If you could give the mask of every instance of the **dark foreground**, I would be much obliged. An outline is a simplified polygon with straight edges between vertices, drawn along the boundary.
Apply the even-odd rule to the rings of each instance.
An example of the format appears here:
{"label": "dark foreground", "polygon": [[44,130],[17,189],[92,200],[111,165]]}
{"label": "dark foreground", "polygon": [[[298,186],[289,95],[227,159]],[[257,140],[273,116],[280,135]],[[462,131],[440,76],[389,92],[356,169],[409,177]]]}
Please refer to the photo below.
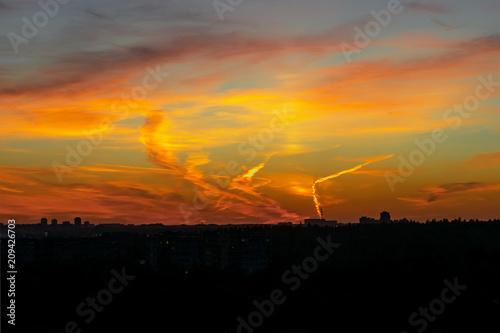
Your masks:
{"label": "dark foreground", "polygon": [[[244,270],[239,263],[223,263],[208,250],[203,250],[201,262],[179,262],[157,244],[169,241],[168,246],[183,246],[178,234],[158,236],[116,233],[103,235],[97,239],[19,239],[16,288],[16,326],[7,325],[5,279],[2,278],[2,332],[181,332],[216,332],[496,332],[500,332],[500,222],[486,223],[468,223],[402,224],[367,226],[357,225],[333,228],[280,226],[276,227],[255,227],[233,232],[243,239],[252,235],[264,235],[269,247],[264,254],[267,268]],[[96,248],[110,243],[117,251],[85,255],[94,244]],[[4,245],[2,244],[2,276],[7,271]],[[209,241],[215,233],[224,231],[206,231]],[[73,249],[80,245],[86,250],[81,253]],[[22,251],[23,246],[30,246],[37,250]],[[55,256],[53,244],[61,243]],[[189,260],[189,246],[183,255]],[[240,249],[239,256],[245,256],[247,251]],[[263,264],[256,261],[255,268]]]}

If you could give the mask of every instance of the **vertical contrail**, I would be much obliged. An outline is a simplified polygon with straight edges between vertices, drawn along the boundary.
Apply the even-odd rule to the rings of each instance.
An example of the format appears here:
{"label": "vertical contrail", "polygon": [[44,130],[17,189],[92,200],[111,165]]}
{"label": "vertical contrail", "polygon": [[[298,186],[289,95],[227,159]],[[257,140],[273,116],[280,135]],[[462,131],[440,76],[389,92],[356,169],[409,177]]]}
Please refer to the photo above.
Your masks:
{"label": "vertical contrail", "polygon": [[323,219],[322,209],[321,211],[319,200],[317,196],[316,187],[317,184],[325,181],[331,179],[338,177],[344,174],[352,173],[352,172],[356,171],[366,165],[382,160],[392,157],[394,155],[391,155],[387,156],[381,156],[371,159],[364,163],[350,169],[344,170],[335,174],[333,174],[329,176],[321,178],[315,181],[312,186],[312,190],[313,198],[318,216]]}

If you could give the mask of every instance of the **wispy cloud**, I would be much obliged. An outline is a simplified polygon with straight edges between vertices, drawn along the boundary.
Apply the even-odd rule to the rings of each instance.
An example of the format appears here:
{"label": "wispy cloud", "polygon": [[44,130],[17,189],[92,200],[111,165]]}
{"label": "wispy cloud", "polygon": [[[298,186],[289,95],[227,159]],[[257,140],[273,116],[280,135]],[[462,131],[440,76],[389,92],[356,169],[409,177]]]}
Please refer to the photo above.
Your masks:
{"label": "wispy cloud", "polygon": [[233,210],[249,217],[262,219],[266,222],[282,218],[293,221],[299,220],[301,216],[283,207],[276,201],[257,192],[251,182],[252,176],[265,166],[265,162],[237,177],[233,178],[228,186],[224,188],[206,180],[206,176],[195,167],[211,162],[206,156],[192,155],[185,165],[181,166],[175,154],[175,143],[170,140],[167,123],[161,113],[153,113],[147,120],[141,131],[141,140],[147,148],[147,153],[151,161],[157,165],[167,168],[175,176],[187,182],[195,196],[197,190],[217,194],[217,196],[210,205],[209,210],[212,218],[217,218],[217,212],[228,210]]}
{"label": "wispy cloud", "polygon": [[427,194],[427,198],[415,197],[401,197],[397,199],[401,200],[406,201],[414,203],[418,205],[425,206],[437,201],[442,200],[449,195],[457,193],[477,192],[488,191],[500,190],[500,184],[495,183],[477,182],[469,182],[465,183],[454,183],[444,184],[439,186],[427,187],[420,191]]}
{"label": "wispy cloud", "polygon": [[469,168],[476,169],[485,169],[496,168],[500,167],[500,151],[497,152],[478,154],[475,155],[465,162],[465,166]]}
{"label": "wispy cloud", "polygon": [[446,4],[427,1],[426,2],[422,1],[412,1],[408,6],[412,9],[416,11],[420,11],[429,13],[438,14],[446,14],[451,12],[453,7],[449,6],[444,5]]}
{"label": "wispy cloud", "polygon": [[[403,2],[408,8],[379,33],[352,63],[345,64],[339,44],[353,41],[356,26],[362,29],[373,19],[370,10],[382,10],[386,3],[312,1],[248,1],[221,22],[210,1],[113,0],[73,2],[61,9],[53,20],[15,54],[7,38],[0,46],[0,135],[3,141],[0,154],[4,166],[0,168],[1,201],[12,212],[27,212],[34,217],[42,213],[89,213],[101,219],[105,216],[162,219],[167,216],[180,223],[179,203],[190,203],[196,190],[220,193],[204,212],[223,221],[242,221],[253,215],[256,220],[294,219],[315,214],[310,198],[314,175],[326,175],[357,165],[352,157],[404,152],[417,137],[450,124],[443,122],[442,113],[474,92],[478,77],[492,75],[497,83],[496,67],[500,54],[500,37],[497,30],[498,5],[481,0],[472,6],[468,0]],[[400,199],[424,206],[427,214],[439,213],[452,201],[475,190],[485,200],[484,206],[456,206],[455,210],[492,213],[498,203],[486,189],[496,187],[495,168],[499,167],[497,111],[500,89],[496,89],[463,124],[460,135],[450,136],[448,143],[440,146],[429,165],[421,166],[415,176],[418,183],[401,190]],[[322,183],[322,202],[343,204],[336,214],[357,217],[359,198],[375,212],[382,205],[391,212],[400,209],[391,196],[381,190],[385,172],[398,168],[389,161],[354,171],[358,176],[337,178],[330,188]],[[87,131],[99,129],[104,122],[114,124],[113,131],[104,131],[102,143],[59,184],[55,184],[50,162],[64,160],[66,144],[75,147]],[[256,149],[256,161],[247,164],[237,151],[239,143],[258,139],[261,129],[269,127],[274,105],[294,104],[293,121],[263,149]],[[169,72],[169,78],[123,115],[112,107],[141,84],[147,67],[157,66]],[[0,1],[0,31],[21,33],[21,16],[31,18],[39,6],[31,1]],[[217,189],[210,173],[222,170],[231,159],[238,159],[251,175],[234,178],[226,189]],[[434,171],[448,166],[451,153],[458,167],[436,180]],[[483,170],[479,184],[457,183],[457,179],[471,179],[471,170]],[[422,207],[406,207],[410,214],[422,212]],[[475,155],[472,145],[490,153]],[[342,189],[342,200],[330,193]],[[445,184],[420,190],[426,184]]]}
{"label": "wispy cloud", "polygon": [[458,25],[453,25],[447,24],[443,22],[436,18],[433,18],[430,20],[443,28],[447,30],[451,30],[458,29],[462,26]]}

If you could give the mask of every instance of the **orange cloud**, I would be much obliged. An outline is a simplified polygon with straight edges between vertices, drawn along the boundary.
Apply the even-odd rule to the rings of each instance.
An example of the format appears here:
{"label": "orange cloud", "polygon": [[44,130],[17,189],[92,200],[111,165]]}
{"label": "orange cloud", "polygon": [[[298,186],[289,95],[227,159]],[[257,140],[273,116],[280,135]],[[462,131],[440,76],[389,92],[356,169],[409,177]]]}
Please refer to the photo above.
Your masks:
{"label": "orange cloud", "polygon": [[451,183],[438,186],[424,188],[421,192],[428,194],[427,199],[423,198],[413,197],[401,197],[397,199],[401,200],[411,202],[424,206],[436,201],[441,200],[446,196],[451,194],[460,193],[474,192],[491,191],[500,190],[500,184],[493,183],[479,182],[469,182],[467,183]]}
{"label": "orange cloud", "polygon": [[[254,218],[264,219],[263,223],[278,218],[283,218],[292,221],[298,221],[301,217],[295,213],[284,208],[276,201],[257,192],[251,184],[251,177],[264,166],[264,162],[239,177],[234,177],[227,189],[217,186],[205,180],[201,171],[194,167],[210,162],[205,156],[199,156],[189,159],[184,167],[180,166],[174,152],[170,147],[176,146],[170,140],[168,130],[165,126],[163,116],[159,113],[153,113],[141,130],[141,140],[147,148],[147,152],[152,162],[168,169],[176,176],[195,186],[195,196],[202,193],[210,198],[215,197],[214,202],[208,204],[209,210],[207,210],[212,216],[218,212],[229,209]],[[205,219],[201,216],[197,216],[198,219]],[[200,210],[206,210],[207,205]],[[195,210],[191,207],[191,211]]]}
{"label": "orange cloud", "polygon": [[467,161],[465,163],[466,166],[473,169],[483,169],[496,168],[500,167],[500,151],[498,152],[486,153],[474,155]]}

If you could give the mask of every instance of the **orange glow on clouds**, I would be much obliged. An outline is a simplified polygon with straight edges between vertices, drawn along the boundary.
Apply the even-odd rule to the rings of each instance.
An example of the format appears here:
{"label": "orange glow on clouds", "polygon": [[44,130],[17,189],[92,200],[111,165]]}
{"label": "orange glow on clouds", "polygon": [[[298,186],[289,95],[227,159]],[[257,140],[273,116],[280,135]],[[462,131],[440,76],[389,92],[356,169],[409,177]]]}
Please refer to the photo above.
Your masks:
{"label": "orange glow on clouds", "polygon": [[[369,13],[357,3],[346,4],[341,11],[334,2],[315,5],[296,2],[285,14],[269,2],[256,3],[260,16],[241,7],[231,19],[220,23],[211,6],[194,9],[183,3],[170,6],[168,18],[155,16],[145,7],[136,8],[133,13],[123,3],[112,0],[121,14],[119,20],[89,19],[84,4],[74,3],[71,19],[65,11],[17,54],[6,44],[0,62],[0,136],[0,196],[3,214],[28,223],[44,217],[68,220],[78,215],[87,220],[135,223],[159,222],[168,224],[208,222],[221,223],[295,221],[321,214],[320,208],[335,207],[335,213],[324,214],[343,222],[355,222],[360,215],[374,216],[385,209],[396,218],[498,218],[500,152],[500,96],[498,62],[500,54],[500,35],[492,27],[497,25],[498,14],[479,2],[471,13],[468,3],[440,5],[420,4],[410,6],[350,62],[346,62],[339,45],[344,42],[353,43],[355,26],[363,26]],[[436,129],[446,129],[448,138],[392,193],[384,177],[387,171],[397,175],[400,168],[399,156],[407,156],[418,147],[415,142],[426,138]],[[442,115],[452,109],[475,94],[479,77],[491,77],[493,82],[486,88],[489,96],[455,128]],[[5,32],[18,29],[11,18],[27,15],[25,7],[12,4],[9,11],[0,11],[0,25]],[[54,162],[66,167],[60,182],[52,167]],[[84,22],[87,31],[74,30],[69,22]],[[154,12],[164,12],[165,3],[152,1]],[[81,155],[75,165],[68,165],[84,147],[92,150]],[[95,4],[94,12],[106,12],[109,4]],[[286,116],[272,120],[289,105],[293,106]],[[465,22],[455,22],[458,14],[467,13]],[[271,130],[272,121],[282,130]],[[365,162],[353,167],[353,160]],[[338,177],[352,172],[353,177]],[[400,22],[415,22],[407,26]]]}

